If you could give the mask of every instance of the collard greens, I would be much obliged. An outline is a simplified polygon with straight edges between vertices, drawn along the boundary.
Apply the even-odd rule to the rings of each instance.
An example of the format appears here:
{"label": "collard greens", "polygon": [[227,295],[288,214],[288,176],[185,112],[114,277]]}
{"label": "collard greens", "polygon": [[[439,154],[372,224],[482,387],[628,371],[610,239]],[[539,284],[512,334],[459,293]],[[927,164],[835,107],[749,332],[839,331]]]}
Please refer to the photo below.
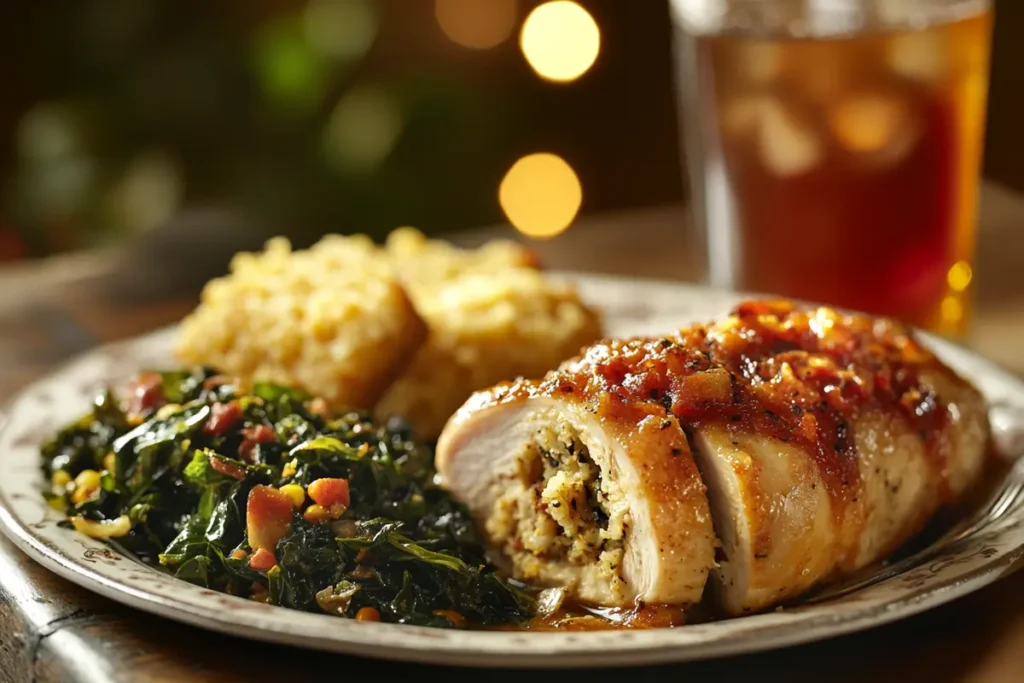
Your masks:
{"label": "collard greens", "polygon": [[[121,400],[108,390],[97,397],[90,413],[68,426],[42,448],[44,472],[55,484],[49,501],[72,518],[100,522],[129,517],[132,529],[110,543],[193,584],[298,609],[352,617],[362,608],[373,607],[384,621],[436,626],[491,625],[519,622],[530,616],[533,600],[517,585],[502,579],[486,561],[468,511],[435,484],[431,450],[413,439],[408,426],[397,420],[381,426],[359,411],[330,417],[312,410],[310,396],[270,384],[254,384],[246,394],[208,369],[149,374],[149,388],[141,405]],[[276,567],[259,573],[248,566],[251,553],[246,534],[246,504],[253,486],[308,485],[319,478],[344,478],[350,483],[350,505],[338,520],[312,524],[296,509],[288,532],[275,546]],[[100,473],[100,486],[85,498],[74,495],[74,479],[85,471]],[[216,413],[234,403],[234,421],[215,429]],[[258,444],[250,436],[262,427]]]}

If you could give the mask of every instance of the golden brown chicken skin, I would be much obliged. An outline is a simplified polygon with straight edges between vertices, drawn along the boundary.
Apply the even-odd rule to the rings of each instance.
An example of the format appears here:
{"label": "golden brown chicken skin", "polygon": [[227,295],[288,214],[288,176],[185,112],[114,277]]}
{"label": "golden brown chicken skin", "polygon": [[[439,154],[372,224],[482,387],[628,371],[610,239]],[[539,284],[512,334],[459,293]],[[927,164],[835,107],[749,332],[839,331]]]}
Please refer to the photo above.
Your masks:
{"label": "golden brown chicken skin", "polygon": [[[579,442],[572,448],[612,453],[595,463],[601,485],[615,481],[618,515],[629,518],[678,505],[673,488],[651,484],[671,478],[671,450],[658,450],[639,427],[663,421],[668,431],[680,430],[687,441],[677,457],[694,458],[700,483],[686,482],[689,510],[704,496],[718,540],[689,530],[678,552],[655,556],[650,537],[672,522],[627,529],[620,540],[634,566],[651,575],[626,586],[657,585],[659,572],[712,575],[713,599],[730,615],[771,606],[883,558],[920,530],[942,505],[958,499],[981,475],[988,432],[984,402],[979,392],[920,345],[909,331],[894,322],[777,301],[751,301],[712,324],[689,327],[665,338],[606,341],[588,348],[542,380],[503,385],[475,397],[452,420],[439,442],[438,469],[457,495],[466,494],[490,533],[505,554],[527,553],[512,565],[517,573],[530,564],[535,574],[557,583],[559,574],[542,571],[553,560],[545,544],[531,546],[527,518],[544,517],[544,491],[567,463],[552,457],[545,467],[518,470],[519,489],[541,491],[536,496],[511,494],[495,462],[521,463],[538,425],[556,431],[569,424]],[[601,590],[588,591],[587,600],[616,605],[624,595],[643,593],[630,589],[603,600]],[[501,505],[507,522],[500,530],[492,518]],[[567,530],[557,525],[545,528],[557,536]],[[628,465],[648,459],[649,468]],[[650,461],[652,452],[669,454]]]}

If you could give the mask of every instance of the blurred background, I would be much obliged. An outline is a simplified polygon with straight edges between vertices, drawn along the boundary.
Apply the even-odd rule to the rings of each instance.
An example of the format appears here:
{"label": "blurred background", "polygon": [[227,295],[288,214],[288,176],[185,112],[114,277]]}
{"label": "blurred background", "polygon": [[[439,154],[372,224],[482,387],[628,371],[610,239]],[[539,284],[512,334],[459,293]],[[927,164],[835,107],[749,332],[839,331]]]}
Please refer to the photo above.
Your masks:
{"label": "blurred background", "polygon": [[682,192],[671,75],[669,14],[666,2],[623,3],[612,1],[565,4],[526,20],[538,3],[513,0],[279,0],[206,2],[199,0],[46,0],[30,3],[5,3],[0,24],[5,53],[0,100],[0,259],[20,259],[126,239],[164,226],[179,213],[194,210],[240,213],[253,236],[284,232],[303,244],[328,231],[365,232],[379,237],[398,225],[412,224],[431,234],[504,221],[498,189],[508,175],[506,210],[516,213],[515,162],[538,152],[552,155],[526,159],[531,174],[583,188],[554,210],[571,219],[581,201],[586,212],[672,201]]}
{"label": "blurred background", "polygon": [[[590,0],[545,6],[528,0],[109,0],[6,2],[0,12],[0,39],[5,48],[0,99],[0,261],[22,260],[124,240],[161,230],[206,230],[229,249],[261,244],[267,235],[282,233],[305,245],[326,232],[364,232],[379,237],[398,225],[413,225],[432,234],[509,221],[525,233],[541,237],[563,230],[580,215],[685,201],[672,65],[672,34],[667,0]],[[997,1],[985,175],[1015,188],[1024,188],[1024,162],[1020,158],[1024,112],[1019,32],[1024,29],[1024,5],[1012,0]],[[532,196],[537,187],[557,188],[556,199]]]}

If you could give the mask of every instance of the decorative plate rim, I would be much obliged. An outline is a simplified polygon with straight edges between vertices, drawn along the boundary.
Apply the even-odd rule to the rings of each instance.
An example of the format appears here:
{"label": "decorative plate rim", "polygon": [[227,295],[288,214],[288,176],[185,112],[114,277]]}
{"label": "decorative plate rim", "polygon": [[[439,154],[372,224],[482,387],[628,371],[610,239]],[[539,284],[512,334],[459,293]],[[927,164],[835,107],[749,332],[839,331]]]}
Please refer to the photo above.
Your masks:
{"label": "decorative plate rim", "polygon": [[[10,489],[10,479],[29,481],[34,478],[23,470],[0,478],[0,531],[39,564],[77,585],[125,605],[180,622],[249,639],[397,661],[481,667],[554,668],[652,664],[715,658],[772,649],[833,637],[896,621],[945,603],[979,589],[1014,571],[1024,558],[1024,507],[957,544],[924,566],[834,601],[673,629],[583,632],[511,632],[446,630],[415,626],[359,622],[256,603],[188,584],[126,556],[114,554],[106,545],[52,524],[60,515],[43,504],[38,490]],[[19,437],[11,437],[18,408],[47,387],[103,358],[127,356],[150,347],[167,346],[174,325],[150,333],[97,347],[64,363],[18,392],[0,410],[0,461],[11,457],[8,448],[25,458],[30,447],[37,454],[38,445],[15,444]],[[581,290],[592,289],[595,301],[624,286],[646,293],[648,297],[624,296],[622,303],[650,300],[659,289],[673,291],[688,306],[721,311],[721,303],[746,296],[682,283],[573,273],[558,274],[576,280]],[[1004,391],[1024,402],[1024,382],[997,365],[947,341],[923,335],[937,351],[972,366],[983,375],[977,381],[1002,382]],[[47,511],[39,523],[28,522],[22,511],[32,505],[28,494],[36,494],[35,504]],[[900,589],[896,584],[918,571],[921,584]],[[684,309],[681,324],[697,316]],[[995,539],[1004,537],[1013,542],[1000,547]]]}

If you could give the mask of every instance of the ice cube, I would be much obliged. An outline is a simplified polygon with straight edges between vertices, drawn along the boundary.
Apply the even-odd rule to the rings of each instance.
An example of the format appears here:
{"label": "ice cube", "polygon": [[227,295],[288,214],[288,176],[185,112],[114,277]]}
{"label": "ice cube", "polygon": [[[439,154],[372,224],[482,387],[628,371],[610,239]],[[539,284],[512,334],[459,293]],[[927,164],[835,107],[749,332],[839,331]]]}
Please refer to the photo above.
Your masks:
{"label": "ice cube", "polygon": [[809,98],[821,103],[825,103],[835,100],[847,87],[848,72],[853,67],[844,61],[843,54],[839,48],[831,50],[822,50],[814,54],[814,58],[804,60],[799,66],[798,81]]}
{"label": "ice cube", "polygon": [[869,155],[886,163],[894,163],[904,157],[920,135],[920,126],[908,104],[896,96],[879,93],[851,95],[830,108],[828,119],[830,127],[837,141],[847,150],[858,155]]}
{"label": "ice cube", "polygon": [[784,56],[780,44],[759,40],[750,40],[739,46],[736,53],[738,62],[737,67],[750,83],[757,85],[765,85],[775,81],[782,74]]}
{"label": "ice cube", "polygon": [[878,94],[848,96],[831,108],[829,118],[832,129],[838,140],[844,147],[856,152],[874,152],[883,148],[896,136],[899,129],[906,124],[909,117],[906,105],[897,98]]}
{"label": "ice cube", "polygon": [[724,134],[729,137],[745,137],[758,131],[766,104],[772,102],[767,97],[761,96],[744,95],[731,100],[723,106],[721,124]]}
{"label": "ice cube", "polygon": [[900,34],[890,39],[887,50],[887,61],[890,68],[897,74],[913,80],[934,84],[942,81],[949,72],[951,56],[941,36],[935,32],[921,31]]}
{"label": "ice cube", "polygon": [[763,163],[776,175],[785,177],[802,174],[810,170],[820,161],[823,154],[823,147],[820,137],[813,128],[800,121],[779,101],[768,101],[763,106],[760,117],[760,149]]}

